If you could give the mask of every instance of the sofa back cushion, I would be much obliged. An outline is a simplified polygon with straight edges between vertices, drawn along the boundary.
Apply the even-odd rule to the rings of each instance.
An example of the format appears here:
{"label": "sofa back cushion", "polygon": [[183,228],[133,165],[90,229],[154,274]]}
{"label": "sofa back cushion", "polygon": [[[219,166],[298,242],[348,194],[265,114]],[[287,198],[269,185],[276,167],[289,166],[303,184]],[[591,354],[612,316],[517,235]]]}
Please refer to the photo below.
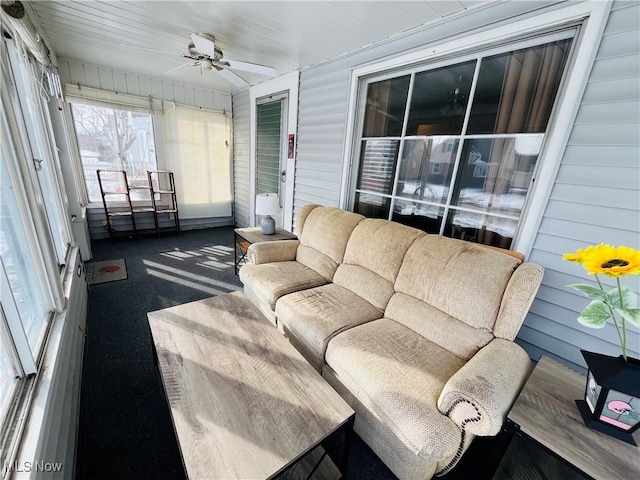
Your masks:
{"label": "sofa back cushion", "polygon": [[348,289],[366,300],[380,310],[384,310],[394,291],[394,284],[404,257],[410,245],[425,232],[386,220],[374,219],[365,219],[356,226],[348,241],[343,261],[338,267],[333,279],[333,283]]}
{"label": "sofa back cushion", "polygon": [[299,235],[300,243],[296,256],[296,260],[321,275],[331,281],[338,266],[342,262],[347,243],[354,228],[365,217],[361,215],[330,207],[318,207],[310,210],[305,219]]}
{"label": "sofa back cushion", "polygon": [[401,267],[395,285],[395,291],[400,292],[423,301],[452,317],[459,320],[472,327],[488,333],[492,333],[504,293],[513,272],[520,263],[518,259],[476,244],[434,235],[425,235],[415,241],[408,250]]}

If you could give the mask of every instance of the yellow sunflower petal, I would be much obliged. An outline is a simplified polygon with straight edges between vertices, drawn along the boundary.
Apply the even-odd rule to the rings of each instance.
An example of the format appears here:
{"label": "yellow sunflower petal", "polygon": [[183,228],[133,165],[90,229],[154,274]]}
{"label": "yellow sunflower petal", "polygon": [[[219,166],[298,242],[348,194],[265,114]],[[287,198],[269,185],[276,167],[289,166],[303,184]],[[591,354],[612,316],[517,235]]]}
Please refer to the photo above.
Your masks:
{"label": "yellow sunflower petal", "polygon": [[592,248],[585,255],[582,260],[582,264],[589,274],[602,274],[611,277],[622,277],[630,274],[635,275],[640,274],[640,252],[632,248],[624,246],[617,247],[602,244]]}
{"label": "yellow sunflower petal", "polygon": [[584,249],[579,249],[574,253],[563,254],[563,259],[573,262],[578,263],[582,263],[591,250],[595,249],[592,245]]}

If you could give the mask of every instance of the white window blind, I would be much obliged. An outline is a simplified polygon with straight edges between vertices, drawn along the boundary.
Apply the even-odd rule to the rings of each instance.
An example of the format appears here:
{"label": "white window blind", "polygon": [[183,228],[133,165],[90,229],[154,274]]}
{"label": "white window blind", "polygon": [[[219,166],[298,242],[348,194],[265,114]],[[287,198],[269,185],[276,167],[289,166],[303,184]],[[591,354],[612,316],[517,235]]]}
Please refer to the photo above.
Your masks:
{"label": "white window blind", "polygon": [[68,102],[78,104],[116,109],[126,110],[131,112],[144,113],[162,114],[163,108],[163,101],[147,97],[143,97],[87,87],[73,84],[65,84],[65,97]]}
{"label": "white window blind", "polygon": [[197,109],[183,106],[178,106],[166,110],[163,116],[164,146],[164,154],[163,168],[174,172],[178,203],[181,218],[206,218],[231,216],[231,177],[230,158],[231,120],[223,113]]}

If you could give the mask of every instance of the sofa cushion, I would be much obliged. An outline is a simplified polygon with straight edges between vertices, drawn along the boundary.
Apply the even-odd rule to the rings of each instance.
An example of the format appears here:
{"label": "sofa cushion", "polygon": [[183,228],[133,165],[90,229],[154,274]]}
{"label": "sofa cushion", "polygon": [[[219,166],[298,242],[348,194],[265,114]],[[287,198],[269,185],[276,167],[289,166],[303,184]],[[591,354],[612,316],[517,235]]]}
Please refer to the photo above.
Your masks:
{"label": "sofa cushion", "polygon": [[490,342],[494,337],[491,333],[478,330],[424,302],[402,293],[396,293],[389,302],[384,315],[400,323],[459,357],[468,360],[476,354],[479,350]]}
{"label": "sofa cushion", "polygon": [[505,289],[513,272],[520,263],[518,259],[479,245],[435,235],[426,235],[417,239],[408,250],[401,267],[395,285],[395,290],[423,301],[475,328],[488,332],[492,332]]}
{"label": "sofa cushion", "polygon": [[422,231],[406,226],[380,219],[365,219],[358,224],[353,231],[347,245],[342,264],[338,267],[334,277],[333,282],[350,290],[383,311],[394,290],[393,286],[405,254],[410,245],[419,237],[425,234]]}
{"label": "sofa cushion", "polygon": [[323,363],[326,347],[331,338],[337,334],[351,327],[382,317],[382,312],[366,301],[348,290],[335,284],[330,284],[319,287],[301,291],[280,298],[276,304],[276,314],[280,323],[291,342],[319,372]]}
{"label": "sofa cushion", "polygon": [[424,457],[443,458],[458,448],[461,438],[460,430],[450,419],[439,412],[436,405],[439,396],[448,379],[464,365],[465,361],[408,328],[388,318],[383,318],[348,330],[334,337],[329,343],[326,354],[326,362],[350,391],[382,420],[402,443],[415,454]]}
{"label": "sofa cushion", "polygon": [[325,207],[312,209],[305,218],[300,238],[300,245],[297,253],[296,260],[320,274],[328,280],[332,279],[336,269],[342,261],[348,240],[354,228],[365,217],[361,215],[334,208]]}
{"label": "sofa cushion", "polygon": [[294,292],[326,284],[326,279],[313,270],[296,261],[283,261],[258,265],[246,264],[239,271],[240,280],[245,286],[249,286],[255,295],[269,304],[272,310],[275,309],[276,301],[282,296]]}

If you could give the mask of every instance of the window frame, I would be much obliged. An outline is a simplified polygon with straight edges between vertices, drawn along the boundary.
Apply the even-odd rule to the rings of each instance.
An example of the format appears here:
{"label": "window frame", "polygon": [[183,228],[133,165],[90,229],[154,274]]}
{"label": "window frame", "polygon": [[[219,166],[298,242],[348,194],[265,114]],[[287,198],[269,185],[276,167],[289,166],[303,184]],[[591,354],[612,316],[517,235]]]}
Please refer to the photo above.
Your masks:
{"label": "window frame", "polygon": [[[104,209],[102,198],[98,200],[91,200],[88,188],[86,176],[79,144],[74,111],[74,102],[68,100],[69,122],[73,137],[72,141],[77,145],[78,152],[76,160],[79,177],[78,179],[81,186],[81,193],[86,200],[86,207],[90,209]],[[158,133],[159,127],[156,125],[161,122],[154,110],[150,107],[149,115],[151,122],[151,127],[154,144],[154,153],[156,165],[156,170],[161,168],[158,149],[158,144],[160,137]],[[144,206],[151,205],[151,199],[147,200],[131,199],[131,205]],[[120,200],[116,201],[110,200],[109,204],[114,207],[129,207],[129,202]],[[117,110],[114,104],[106,102],[99,107],[113,110]],[[135,113],[141,113],[133,108],[129,109],[124,104],[118,109]],[[116,133],[118,136],[118,148],[120,151],[120,138],[116,127]],[[79,101],[78,105],[83,105]]]}
{"label": "window frame", "polygon": [[508,19],[468,34],[435,42],[419,50],[353,69],[351,76],[343,159],[343,171],[340,195],[340,208],[348,209],[354,197],[354,187],[357,177],[361,133],[365,116],[360,114],[367,89],[368,81],[373,78],[378,81],[396,77],[416,69],[433,69],[458,63],[479,55],[488,56],[512,44],[517,44],[519,48],[526,48],[528,42],[535,44],[537,37],[572,28],[577,30],[553,111],[547,127],[543,149],[540,153],[527,202],[521,214],[520,224],[510,248],[524,253],[525,257],[529,255],[545,210],[576,115],[611,7],[610,2],[587,2],[547,9],[523,15],[521,19]]}
{"label": "window frame", "polygon": [[[60,176],[61,169],[57,152],[49,113],[39,92],[34,92],[32,85],[39,73],[42,76],[41,66],[12,39],[6,39],[8,57],[7,70],[13,81],[13,92],[9,92],[13,105],[14,113],[19,111],[20,115],[15,117],[17,128],[23,140],[24,154],[32,157],[34,162],[39,160],[39,165],[32,176],[34,180],[34,187],[40,191],[42,197],[52,195],[45,207],[45,217],[51,233],[54,251],[62,276],[72,242],[71,226],[67,215],[68,201]],[[60,234],[60,239],[52,238]],[[49,186],[53,190],[47,193]],[[45,158],[39,159],[40,154]]]}

